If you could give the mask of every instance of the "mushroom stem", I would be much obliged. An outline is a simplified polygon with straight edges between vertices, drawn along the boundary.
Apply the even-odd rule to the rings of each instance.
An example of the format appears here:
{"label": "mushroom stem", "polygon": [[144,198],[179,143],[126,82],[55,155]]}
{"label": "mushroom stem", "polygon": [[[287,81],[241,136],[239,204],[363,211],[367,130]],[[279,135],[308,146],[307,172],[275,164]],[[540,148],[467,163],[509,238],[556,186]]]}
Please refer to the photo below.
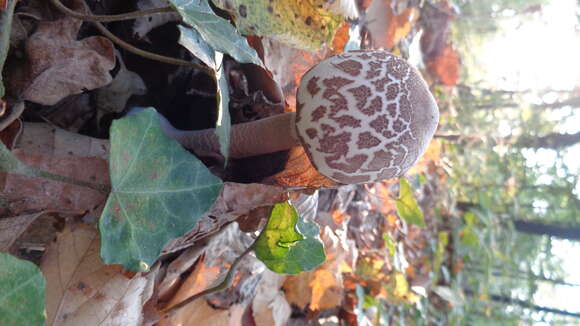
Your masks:
{"label": "mushroom stem", "polygon": [[[285,113],[254,121],[232,125],[230,137],[230,147],[229,156],[232,158],[241,158],[254,156],[286,150],[300,145],[295,128],[295,112],[287,112]],[[184,147],[201,156],[210,156],[219,153],[220,146],[219,141],[214,129],[197,130],[189,131],[179,130],[173,127],[165,118],[161,118],[162,129],[166,135],[176,140]]]}

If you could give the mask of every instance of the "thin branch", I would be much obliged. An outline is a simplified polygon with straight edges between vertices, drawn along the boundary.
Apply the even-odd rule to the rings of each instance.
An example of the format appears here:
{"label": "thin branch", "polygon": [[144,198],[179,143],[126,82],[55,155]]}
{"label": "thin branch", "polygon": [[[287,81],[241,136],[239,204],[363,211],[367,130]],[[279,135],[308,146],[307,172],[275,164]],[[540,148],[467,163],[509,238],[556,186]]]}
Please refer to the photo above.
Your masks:
{"label": "thin branch", "polygon": [[156,61],[177,65],[187,66],[198,69],[203,71],[210,76],[216,76],[213,70],[205,66],[188,61],[165,56],[160,55],[143,50],[136,47],[124,41],[116,36],[112,33],[99,22],[93,22],[99,31],[103,34],[113,42],[122,48],[137,55]]}
{"label": "thin branch", "polygon": [[[104,16],[93,16],[89,9],[88,16],[71,10],[63,5],[59,0],[51,0],[51,3],[60,11],[75,18],[92,22],[100,32],[120,47],[128,51],[151,60],[177,65],[186,66],[198,69],[204,72],[215,79],[215,74],[213,70],[205,66],[188,61],[165,56],[160,55],[140,49],[124,41],[113,34],[98,21],[91,18],[92,17],[106,17]],[[119,15],[114,15],[110,17],[119,16],[129,17],[126,15],[134,15],[138,12]],[[148,11],[143,11],[139,14],[147,12]],[[113,20],[104,20],[107,21],[115,21]]]}
{"label": "thin branch", "polygon": [[174,12],[174,8],[170,7],[157,8],[114,15],[103,15],[83,14],[70,9],[61,3],[60,0],[51,0],[51,3],[58,9],[62,12],[68,15],[73,17],[84,21],[95,22],[110,22],[128,20],[134,19],[145,16],[162,13]]}
{"label": "thin branch", "polygon": [[244,257],[255,248],[257,242],[266,228],[267,222],[266,223],[258,236],[250,246],[239,256],[235,259],[228,271],[224,279],[217,285],[213,287],[209,288],[190,297],[186,299],[178,304],[165,309],[161,311],[162,315],[160,319],[161,320],[172,317],[177,311],[194,301],[208,294],[223,290],[227,288],[231,285],[237,265],[241,262]]}

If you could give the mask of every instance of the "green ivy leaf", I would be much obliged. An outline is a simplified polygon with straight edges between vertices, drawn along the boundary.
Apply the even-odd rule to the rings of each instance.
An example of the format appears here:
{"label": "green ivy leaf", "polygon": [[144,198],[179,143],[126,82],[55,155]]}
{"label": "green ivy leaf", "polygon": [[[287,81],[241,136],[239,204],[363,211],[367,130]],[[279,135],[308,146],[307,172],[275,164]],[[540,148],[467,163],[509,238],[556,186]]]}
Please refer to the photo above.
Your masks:
{"label": "green ivy leaf", "polygon": [[420,227],[425,227],[424,215],[416,200],[414,196],[413,191],[409,183],[405,178],[400,178],[400,188],[399,197],[396,201],[397,212],[402,219],[409,223],[414,224]]}
{"label": "green ivy leaf", "polygon": [[19,259],[7,253],[0,253],[0,325],[6,326],[35,325],[44,325],[45,319],[45,280],[39,268],[31,262]]}
{"label": "green ivy leaf", "polygon": [[306,223],[298,215],[295,209],[289,202],[276,204],[273,209],[269,220],[265,230],[257,241],[255,251],[257,258],[261,260],[268,268],[277,273],[295,274],[313,269],[322,263],[326,259],[322,242],[318,239],[319,231],[318,226],[313,223]]}
{"label": "green ivy leaf", "polygon": [[262,65],[261,61],[254,49],[250,47],[246,39],[240,35],[236,29],[226,20],[214,14],[207,0],[169,0],[180,14],[185,22],[197,30],[203,39],[215,50],[229,55],[237,61],[241,63],[253,63],[257,65]]}
{"label": "green ivy leaf", "polygon": [[6,4],[6,8],[4,10],[0,10],[0,99],[4,98],[5,92],[2,75],[3,67],[8,54],[10,43],[12,20],[17,0],[8,0],[7,4],[4,0],[4,4]]}
{"label": "green ivy leaf", "polygon": [[101,255],[106,264],[121,264],[131,270],[146,271],[154,262],[167,242],[183,235],[192,229],[202,215],[212,206],[223,186],[221,180],[210,173],[208,169],[197,159],[180,146],[176,141],[165,136],[160,126],[158,115],[152,107],[139,112],[114,121],[111,130],[110,169],[112,190],[100,219],[101,247]]}
{"label": "green ivy leaf", "polygon": [[209,67],[215,70],[217,67],[215,59],[215,52],[211,46],[204,40],[197,30],[187,27],[182,26],[178,26],[180,33],[179,43],[183,46],[196,57]]}
{"label": "green ivy leaf", "polygon": [[230,134],[231,126],[231,120],[229,110],[229,91],[228,82],[224,72],[223,66],[220,58],[220,68],[216,71],[218,108],[218,118],[216,124],[216,133],[217,133],[220,145],[220,150],[226,161],[226,165],[229,155]]}
{"label": "green ivy leaf", "polygon": [[230,135],[231,125],[231,120],[229,112],[229,91],[228,82],[223,70],[222,62],[223,60],[223,54],[213,50],[210,45],[205,42],[201,36],[195,29],[178,26],[181,33],[179,43],[185,47],[194,55],[215,71],[216,76],[217,88],[218,109],[217,114],[218,118],[216,124],[216,133],[218,137],[220,145],[220,150],[227,163],[229,152]]}

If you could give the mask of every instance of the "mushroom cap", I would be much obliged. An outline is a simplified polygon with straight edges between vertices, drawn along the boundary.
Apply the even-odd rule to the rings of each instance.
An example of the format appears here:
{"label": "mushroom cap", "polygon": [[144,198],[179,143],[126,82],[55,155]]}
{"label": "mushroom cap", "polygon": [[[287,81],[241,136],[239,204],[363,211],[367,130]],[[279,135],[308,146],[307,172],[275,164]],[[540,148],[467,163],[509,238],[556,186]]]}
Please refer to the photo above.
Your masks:
{"label": "mushroom cap", "polygon": [[296,132],[312,163],[321,174],[339,183],[348,184],[366,183],[399,177],[412,167],[425,151],[436,130],[439,114],[436,102],[418,71],[404,60],[385,51],[355,51],[329,57],[310,69],[302,78],[297,94]]}

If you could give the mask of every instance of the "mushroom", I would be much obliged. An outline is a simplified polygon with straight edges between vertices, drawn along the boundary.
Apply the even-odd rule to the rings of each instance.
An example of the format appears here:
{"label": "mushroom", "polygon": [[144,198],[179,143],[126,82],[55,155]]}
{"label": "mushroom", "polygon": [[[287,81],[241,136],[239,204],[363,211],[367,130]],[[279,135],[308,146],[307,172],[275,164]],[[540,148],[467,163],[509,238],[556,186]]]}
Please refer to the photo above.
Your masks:
{"label": "mushroom", "polygon": [[[271,153],[302,145],[312,163],[322,175],[338,183],[347,184],[365,183],[400,177],[414,164],[425,151],[437,127],[439,114],[436,102],[418,71],[402,59],[385,51],[355,51],[337,55],[327,58],[312,68],[303,76],[297,92],[297,110],[252,122],[233,125],[231,132],[230,157],[239,158]],[[188,131],[176,130],[164,119],[162,125],[167,134],[198,155],[216,153],[220,148],[214,130]]]}

